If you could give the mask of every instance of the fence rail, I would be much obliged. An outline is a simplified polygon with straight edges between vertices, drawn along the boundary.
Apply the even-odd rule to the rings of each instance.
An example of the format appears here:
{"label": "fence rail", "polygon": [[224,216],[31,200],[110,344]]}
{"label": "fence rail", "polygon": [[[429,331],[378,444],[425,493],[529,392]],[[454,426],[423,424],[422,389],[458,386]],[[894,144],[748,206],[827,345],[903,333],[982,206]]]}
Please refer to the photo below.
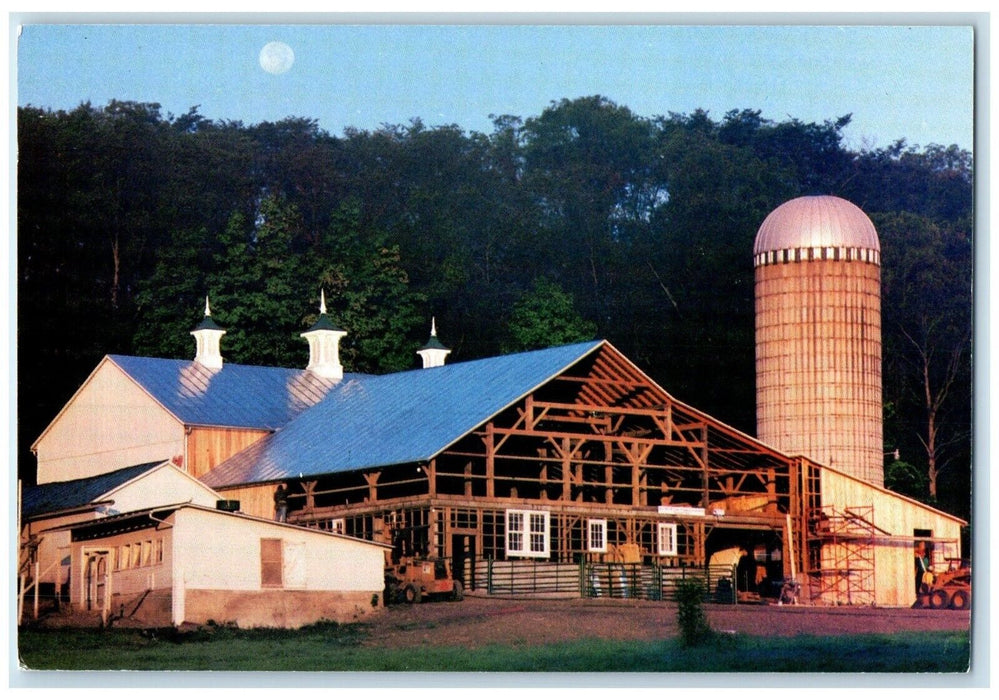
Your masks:
{"label": "fence rail", "polygon": [[581,570],[578,564],[562,564],[543,561],[525,560],[512,560],[502,561],[488,560],[478,564],[476,574],[477,580],[486,580],[488,593],[493,594],[567,593],[579,594],[581,586],[580,582]]}
{"label": "fence rail", "polygon": [[653,600],[673,600],[677,582],[688,579],[698,579],[704,581],[706,601],[722,603],[737,603],[734,566],[693,567],[667,567],[651,564],[591,563],[571,564],[529,560],[487,560],[478,562],[476,569],[476,580],[485,581],[488,593],[514,595],[541,594],[569,594],[585,597],[631,598]]}

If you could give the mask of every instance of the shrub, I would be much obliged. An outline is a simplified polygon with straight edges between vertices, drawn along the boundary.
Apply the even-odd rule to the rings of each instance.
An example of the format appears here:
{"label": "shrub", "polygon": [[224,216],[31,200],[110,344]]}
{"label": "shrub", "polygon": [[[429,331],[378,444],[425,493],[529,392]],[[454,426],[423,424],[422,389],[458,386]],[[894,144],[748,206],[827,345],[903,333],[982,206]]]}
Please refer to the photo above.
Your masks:
{"label": "shrub", "polygon": [[711,631],[703,607],[703,599],[705,591],[704,581],[698,578],[689,578],[677,583],[675,591],[675,599],[678,605],[678,624],[680,629],[682,642],[686,646],[695,646],[708,640],[711,636]]}

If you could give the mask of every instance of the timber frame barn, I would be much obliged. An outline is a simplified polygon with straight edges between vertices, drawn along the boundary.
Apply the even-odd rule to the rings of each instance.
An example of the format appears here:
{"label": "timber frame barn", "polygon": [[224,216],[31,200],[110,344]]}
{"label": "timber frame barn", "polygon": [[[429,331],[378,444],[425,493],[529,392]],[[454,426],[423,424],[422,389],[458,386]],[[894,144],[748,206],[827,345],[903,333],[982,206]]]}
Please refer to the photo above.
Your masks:
{"label": "timber frame barn", "polygon": [[[477,588],[477,565],[486,560],[532,559],[551,563],[624,562],[705,569],[714,553],[735,547],[755,553],[769,580],[808,579],[814,598],[875,602],[875,552],[895,536],[894,551],[904,542],[901,588],[910,588],[913,530],[897,537],[876,520],[873,510],[878,500],[925,512],[926,507],[798,457],[790,457],[674,399],[605,340],[392,375],[397,377],[382,405],[397,404],[402,387],[414,410],[392,406],[414,422],[408,433],[393,416],[372,415],[372,420],[387,421],[397,441],[431,445],[420,458],[397,461],[376,456],[383,448],[377,433],[366,440],[367,425],[346,431],[324,420],[318,407],[210,472],[204,481],[258,516],[269,509],[275,474],[291,487],[289,521],[393,545],[392,557],[423,556],[452,558],[456,575],[467,588]],[[512,388],[514,399],[494,410],[486,406],[473,427],[435,445],[420,430],[430,421],[450,422],[450,407],[466,400],[474,411],[489,386]],[[922,536],[940,535],[937,552],[955,552],[961,521],[937,512]],[[311,422],[324,423],[324,457],[341,454],[340,465],[316,463],[296,450],[316,436]],[[832,506],[821,490],[837,478],[862,489],[850,503]],[[371,466],[353,468],[341,455],[374,448]],[[904,597],[896,590],[880,600],[899,605]],[[340,392],[357,395],[361,389],[344,386]],[[370,382],[364,399],[379,393]],[[362,465],[366,456],[358,453],[352,465]]]}

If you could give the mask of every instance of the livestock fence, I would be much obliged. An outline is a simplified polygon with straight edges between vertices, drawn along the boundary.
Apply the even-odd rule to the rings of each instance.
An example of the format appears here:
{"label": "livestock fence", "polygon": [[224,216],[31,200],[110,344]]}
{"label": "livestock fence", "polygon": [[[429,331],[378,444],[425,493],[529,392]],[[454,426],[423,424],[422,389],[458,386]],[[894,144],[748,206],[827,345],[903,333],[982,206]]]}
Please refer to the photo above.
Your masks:
{"label": "livestock fence", "polygon": [[490,595],[532,595],[537,594],[570,595],[592,598],[625,598],[673,601],[676,586],[681,580],[695,579],[704,582],[705,601],[733,604],[737,602],[735,567],[730,565],[695,567],[669,567],[656,564],[593,563],[559,563],[530,560],[489,560],[477,562],[476,581],[485,582],[485,588]]}

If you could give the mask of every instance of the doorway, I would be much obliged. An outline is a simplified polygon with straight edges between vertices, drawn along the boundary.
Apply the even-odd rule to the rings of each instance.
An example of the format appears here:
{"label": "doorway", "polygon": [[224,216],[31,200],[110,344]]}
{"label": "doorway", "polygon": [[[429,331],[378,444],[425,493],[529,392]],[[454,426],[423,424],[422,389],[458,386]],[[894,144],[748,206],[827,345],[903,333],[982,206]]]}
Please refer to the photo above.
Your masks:
{"label": "doorway", "polygon": [[475,590],[475,557],[476,535],[460,533],[451,535],[452,572],[453,577],[460,582],[465,590]]}
{"label": "doorway", "polygon": [[103,611],[108,598],[107,584],[108,580],[108,553],[104,551],[88,553],[85,569],[85,602],[87,611],[98,610]]}

